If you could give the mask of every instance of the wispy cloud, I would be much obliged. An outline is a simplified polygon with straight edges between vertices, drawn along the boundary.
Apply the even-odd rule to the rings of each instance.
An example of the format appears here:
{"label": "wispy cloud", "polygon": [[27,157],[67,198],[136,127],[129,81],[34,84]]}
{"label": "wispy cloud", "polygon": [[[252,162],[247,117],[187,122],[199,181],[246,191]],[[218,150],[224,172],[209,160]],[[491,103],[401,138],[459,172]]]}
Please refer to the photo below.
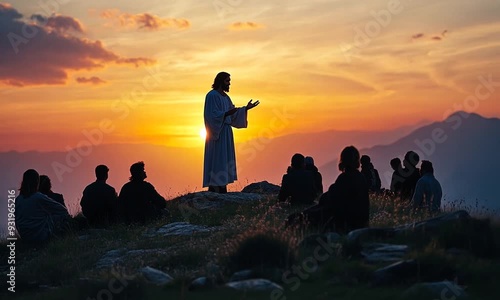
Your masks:
{"label": "wispy cloud", "polygon": [[75,18],[68,16],[58,15],[54,15],[49,17],[45,17],[39,14],[31,15],[31,19],[37,22],[41,26],[59,32],[64,32],[72,30],[76,32],[82,33],[84,32],[83,27],[79,20]]}
{"label": "wispy cloud", "polygon": [[60,15],[45,18],[40,15],[35,15],[31,18],[37,22],[29,23],[23,20],[23,15],[10,5],[0,3],[0,82],[8,85],[19,86],[49,84],[65,84],[68,78],[68,71],[89,70],[97,69],[112,64],[126,64],[136,66],[153,64],[155,60],[142,57],[131,58],[123,57],[105,47],[101,41],[86,38],[73,35],[72,32],[83,33],[83,27],[79,21],[73,18]]}
{"label": "wispy cloud", "polygon": [[260,29],[266,27],[262,24],[261,24],[253,22],[236,22],[231,24],[227,27],[231,30],[255,30]]}
{"label": "wispy cloud", "polygon": [[93,76],[88,78],[86,77],[77,77],[76,80],[79,83],[85,84],[89,84],[98,85],[107,82],[98,77],[94,76]]}
{"label": "wispy cloud", "polygon": [[[434,34],[429,36],[429,39],[435,41],[439,41],[443,40],[448,33],[448,30],[444,30],[439,34]],[[426,40],[424,39],[428,36],[426,34],[422,33],[412,34],[412,40]]]}
{"label": "wispy cloud", "polygon": [[415,39],[413,40],[419,39],[424,37],[424,33],[416,33],[418,34],[414,34],[412,37],[412,39]]}
{"label": "wispy cloud", "polygon": [[109,9],[99,13],[102,18],[110,20],[117,24],[121,27],[143,29],[152,31],[159,30],[165,28],[173,28],[184,29],[188,28],[192,25],[189,20],[180,18],[162,18],[156,15],[148,13],[133,14],[122,12],[117,9]]}

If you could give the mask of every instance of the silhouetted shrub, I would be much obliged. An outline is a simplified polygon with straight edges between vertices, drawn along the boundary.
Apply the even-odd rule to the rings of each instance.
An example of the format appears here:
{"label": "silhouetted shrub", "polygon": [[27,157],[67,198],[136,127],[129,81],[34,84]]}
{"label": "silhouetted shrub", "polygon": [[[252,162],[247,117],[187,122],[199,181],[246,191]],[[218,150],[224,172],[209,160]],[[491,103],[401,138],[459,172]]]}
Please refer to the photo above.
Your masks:
{"label": "silhouetted shrub", "polygon": [[292,265],[296,259],[295,243],[293,238],[289,238],[286,232],[256,230],[244,233],[238,236],[232,241],[227,244],[222,250],[220,254],[220,260],[226,267],[228,272],[233,272],[245,269],[255,269],[259,270],[270,268],[280,268],[284,269]]}

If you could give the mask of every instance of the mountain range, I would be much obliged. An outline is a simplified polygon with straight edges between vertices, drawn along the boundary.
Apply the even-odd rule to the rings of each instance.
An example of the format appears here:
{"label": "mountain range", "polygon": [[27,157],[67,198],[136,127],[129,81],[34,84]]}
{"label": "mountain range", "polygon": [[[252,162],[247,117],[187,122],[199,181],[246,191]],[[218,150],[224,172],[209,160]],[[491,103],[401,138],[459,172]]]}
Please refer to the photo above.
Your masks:
{"label": "mountain range", "polygon": [[[238,191],[250,183],[265,180],[276,184],[280,183],[294,153],[299,153],[313,157],[322,175],[325,189],[333,182],[339,173],[337,169],[339,152],[346,146],[354,145],[364,154],[369,155],[381,176],[383,187],[389,187],[391,171],[389,160],[395,157],[402,158],[407,151],[413,150],[419,153],[420,157],[433,162],[436,176],[443,186],[445,201],[463,200],[472,205],[478,200],[483,205],[496,209],[500,207],[499,179],[495,176],[500,167],[500,161],[496,157],[500,151],[500,119],[483,117],[474,113],[456,112],[442,121],[431,123],[427,121],[411,126],[403,127],[388,131],[326,131],[315,133],[299,133],[268,139],[260,138],[237,144],[238,182],[229,186],[229,191]],[[108,182],[119,192],[122,185],[128,181],[130,164],[144,160],[149,181],[169,200],[179,195],[202,190],[203,148],[176,148],[145,144],[110,144],[94,146],[89,149],[74,149],[68,152],[18,152],[14,151],[0,152],[0,165],[1,173],[0,190],[6,194],[9,189],[18,189],[25,169],[33,168],[51,178],[54,191],[63,194],[70,212],[75,214],[79,209],[79,200],[84,187],[95,180],[94,169],[97,164],[106,164],[110,169]],[[2,204],[0,214],[6,215],[7,204]]]}

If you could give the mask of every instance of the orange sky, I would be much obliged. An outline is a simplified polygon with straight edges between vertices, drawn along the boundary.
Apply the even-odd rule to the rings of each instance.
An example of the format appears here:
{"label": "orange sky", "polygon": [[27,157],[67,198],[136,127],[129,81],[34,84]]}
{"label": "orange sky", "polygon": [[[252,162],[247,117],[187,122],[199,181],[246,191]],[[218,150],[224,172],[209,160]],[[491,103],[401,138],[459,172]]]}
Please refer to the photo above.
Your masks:
{"label": "orange sky", "polygon": [[149,143],[183,147],[203,147],[199,132],[203,125],[203,101],[216,73],[225,70],[233,75],[230,95],[237,106],[244,106],[250,98],[260,99],[261,105],[250,113],[250,128],[235,133],[239,142],[260,136],[273,137],[298,132],[359,129],[364,130],[386,129],[416,123],[422,119],[441,120],[454,110],[474,111],[486,116],[500,116],[500,2],[488,0],[411,1],[407,0],[342,1],[338,0],[244,1],[225,0],[205,1],[83,1],[55,0],[33,1],[24,0],[0,3],[0,139],[0,151],[59,150],[76,147],[83,140],[95,139],[95,143]]}

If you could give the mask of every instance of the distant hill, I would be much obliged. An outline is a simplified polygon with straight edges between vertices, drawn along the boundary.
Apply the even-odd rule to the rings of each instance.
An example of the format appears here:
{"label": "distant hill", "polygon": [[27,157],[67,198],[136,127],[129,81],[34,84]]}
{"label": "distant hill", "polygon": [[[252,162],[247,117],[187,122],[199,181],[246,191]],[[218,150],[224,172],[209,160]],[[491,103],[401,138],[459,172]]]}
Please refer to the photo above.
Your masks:
{"label": "distant hill", "polygon": [[[500,191],[498,175],[500,168],[500,161],[497,156],[500,151],[500,118],[486,118],[474,113],[457,112],[440,122],[436,122],[419,128],[408,135],[388,145],[380,145],[367,148],[357,145],[361,153],[370,156],[375,167],[380,173],[383,187],[389,187],[392,170],[389,164],[390,160],[395,157],[402,159],[405,153],[410,150],[416,151],[422,159],[433,161],[436,177],[441,183],[443,187],[445,200],[450,201],[463,199],[470,205],[475,205],[476,199],[479,200],[480,205],[485,205],[490,208],[500,208]],[[337,170],[337,159],[321,166],[320,170]],[[334,173],[326,173],[323,179],[327,182],[333,182],[338,174],[338,170]]]}

